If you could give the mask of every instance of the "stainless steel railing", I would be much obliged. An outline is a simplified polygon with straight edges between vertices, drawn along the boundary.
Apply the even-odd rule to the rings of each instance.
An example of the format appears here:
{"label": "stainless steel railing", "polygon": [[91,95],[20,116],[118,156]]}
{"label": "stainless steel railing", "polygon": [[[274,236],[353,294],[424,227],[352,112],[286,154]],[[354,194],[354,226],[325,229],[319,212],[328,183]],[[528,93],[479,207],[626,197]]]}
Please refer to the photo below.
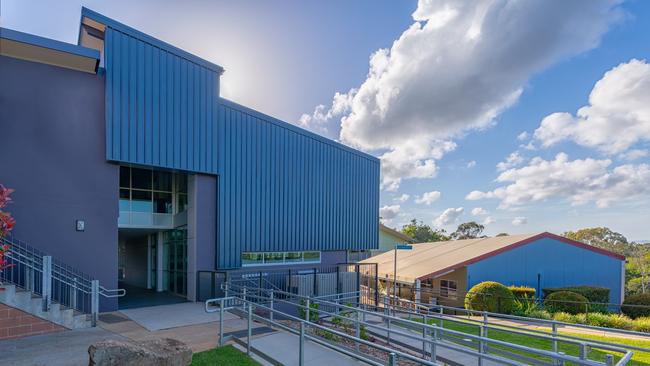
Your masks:
{"label": "stainless steel railing", "polygon": [[90,314],[92,325],[95,327],[99,311],[99,297],[111,298],[124,296],[127,292],[123,289],[108,289],[100,285],[99,281],[73,267],[68,265],[17,239],[12,236],[2,238],[2,244],[10,245],[10,249],[6,254],[6,258],[11,266],[0,273],[0,278],[3,282],[10,283],[41,296],[43,311],[49,311],[52,301],[85,314]]}
{"label": "stainless steel railing", "polygon": [[[541,334],[532,334],[519,330],[514,330],[491,324],[478,324],[479,335],[462,332],[444,327],[443,320],[436,324],[428,324],[428,320],[439,319],[440,314],[433,314],[429,317],[425,314],[407,312],[409,319],[366,309],[367,305],[350,306],[335,302],[278,291],[272,291],[263,296],[255,295],[258,289],[232,286],[229,292],[246,303],[255,304],[259,308],[269,310],[270,314],[281,313],[283,317],[288,314],[276,310],[273,302],[285,302],[302,309],[308,313],[304,321],[309,322],[310,303],[316,303],[342,310],[357,316],[346,316],[347,321],[352,321],[358,329],[362,326],[384,335],[389,343],[397,336],[421,344],[423,357],[434,355],[437,349],[447,349],[476,357],[481,364],[483,360],[493,360],[506,364],[534,363],[535,359],[550,359],[553,365],[562,365],[566,363],[581,365],[626,365],[634,353],[625,347],[605,344],[587,339],[572,339],[557,335]],[[498,340],[487,336],[494,331],[517,336],[531,337],[555,345],[551,351]],[[604,362],[590,358],[590,354],[594,349],[606,354]],[[578,356],[566,355],[558,350],[572,347],[579,350]],[[366,316],[380,317],[381,324],[366,322]],[[340,312],[317,311],[331,317],[341,317]],[[423,321],[415,321],[409,318],[414,314],[423,317]],[[613,353],[621,353],[620,359],[615,363]],[[299,298],[305,301],[297,303],[291,298]],[[240,298],[244,292],[247,299]]]}

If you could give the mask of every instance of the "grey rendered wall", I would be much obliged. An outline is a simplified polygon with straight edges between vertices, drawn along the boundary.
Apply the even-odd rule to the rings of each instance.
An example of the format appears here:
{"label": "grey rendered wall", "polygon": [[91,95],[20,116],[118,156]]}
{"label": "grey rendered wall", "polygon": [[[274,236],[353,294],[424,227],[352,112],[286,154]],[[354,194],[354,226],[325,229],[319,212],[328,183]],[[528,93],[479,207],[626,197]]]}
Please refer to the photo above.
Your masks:
{"label": "grey rendered wall", "polygon": [[[13,195],[14,202],[9,208],[17,221],[14,233],[17,238],[100,280],[101,285],[110,288],[117,288],[117,267],[118,167],[105,162],[104,77],[0,56],[0,183],[17,190]],[[117,300],[101,298],[101,311],[117,308]],[[86,229],[83,233],[75,231],[76,219],[85,220]]]}
{"label": "grey rendered wall", "polygon": [[188,183],[188,229],[187,233],[188,251],[188,268],[187,275],[188,297],[191,300],[195,300],[197,271],[215,269],[216,233],[215,224],[216,220],[217,186],[217,177],[209,175],[195,174],[189,176]]}

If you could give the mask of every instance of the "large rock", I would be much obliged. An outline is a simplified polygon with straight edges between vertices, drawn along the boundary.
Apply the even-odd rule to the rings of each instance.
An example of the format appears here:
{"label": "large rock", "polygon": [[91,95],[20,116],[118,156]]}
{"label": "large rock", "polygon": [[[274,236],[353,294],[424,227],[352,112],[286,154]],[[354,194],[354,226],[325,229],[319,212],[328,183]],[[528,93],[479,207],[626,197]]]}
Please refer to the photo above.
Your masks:
{"label": "large rock", "polygon": [[96,343],[91,345],[88,350],[90,358],[89,365],[93,366],[185,366],[191,363],[192,355],[192,351],[187,345],[177,340],[169,338],[163,338],[137,342],[128,342],[109,340]]}

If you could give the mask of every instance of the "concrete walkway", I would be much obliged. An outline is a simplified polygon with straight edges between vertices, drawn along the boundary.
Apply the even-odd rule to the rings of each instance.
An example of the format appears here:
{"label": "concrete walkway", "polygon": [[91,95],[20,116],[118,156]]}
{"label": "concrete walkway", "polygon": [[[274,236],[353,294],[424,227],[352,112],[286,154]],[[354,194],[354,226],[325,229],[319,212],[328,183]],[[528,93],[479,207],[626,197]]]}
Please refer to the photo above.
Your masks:
{"label": "concrete walkway", "polygon": [[0,341],[0,365],[51,366],[87,366],[89,358],[87,350],[92,343],[105,340],[125,340],[125,337],[110,332],[101,328],[86,328],[88,329],[71,330],[48,334],[4,341]]}
{"label": "concrete walkway", "polygon": [[[291,366],[299,364],[299,336],[283,331],[257,337],[253,337],[252,346],[284,365]],[[306,365],[315,366],[350,366],[367,365],[350,357],[310,341],[306,340],[305,343],[304,360]]]}
{"label": "concrete walkway", "polygon": [[[186,302],[177,304],[154,306],[122,310],[118,311],[145,328],[150,331],[155,331],[179,327],[220,321],[219,313],[206,313],[204,310],[204,304],[196,302]],[[225,316],[226,320],[231,320],[237,317],[226,312]]]}

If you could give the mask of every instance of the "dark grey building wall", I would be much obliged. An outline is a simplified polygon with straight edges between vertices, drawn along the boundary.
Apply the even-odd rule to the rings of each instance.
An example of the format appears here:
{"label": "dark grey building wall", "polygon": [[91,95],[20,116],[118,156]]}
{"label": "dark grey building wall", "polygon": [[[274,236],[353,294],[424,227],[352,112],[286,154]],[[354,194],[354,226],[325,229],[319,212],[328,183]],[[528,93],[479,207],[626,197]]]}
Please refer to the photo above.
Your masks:
{"label": "dark grey building wall", "polygon": [[[17,221],[14,233],[17,238],[100,280],[100,284],[107,288],[117,288],[117,266],[118,166],[106,163],[103,77],[46,65],[0,56],[0,183],[17,191],[13,195],[14,203],[8,207]],[[117,308],[117,300],[101,298],[101,311]],[[75,222],[85,219],[86,229],[83,233],[75,231]]]}

